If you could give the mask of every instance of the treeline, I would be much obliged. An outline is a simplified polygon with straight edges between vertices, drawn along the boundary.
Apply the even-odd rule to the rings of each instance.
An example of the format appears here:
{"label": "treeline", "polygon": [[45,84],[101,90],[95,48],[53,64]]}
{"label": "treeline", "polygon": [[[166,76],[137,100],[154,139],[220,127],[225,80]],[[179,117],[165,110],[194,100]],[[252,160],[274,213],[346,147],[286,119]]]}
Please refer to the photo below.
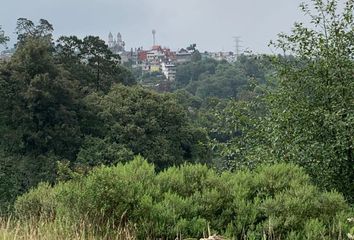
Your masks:
{"label": "treeline", "polygon": [[231,98],[248,100],[253,97],[252,92],[256,92],[255,87],[259,87],[266,84],[266,80],[275,70],[271,64],[271,59],[265,55],[241,55],[235,63],[229,63],[225,61],[218,61],[210,58],[200,59],[187,63],[182,64],[177,66],[175,85],[172,88],[173,90],[184,89],[193,95],[202,99],[212,98],[229,99]]}

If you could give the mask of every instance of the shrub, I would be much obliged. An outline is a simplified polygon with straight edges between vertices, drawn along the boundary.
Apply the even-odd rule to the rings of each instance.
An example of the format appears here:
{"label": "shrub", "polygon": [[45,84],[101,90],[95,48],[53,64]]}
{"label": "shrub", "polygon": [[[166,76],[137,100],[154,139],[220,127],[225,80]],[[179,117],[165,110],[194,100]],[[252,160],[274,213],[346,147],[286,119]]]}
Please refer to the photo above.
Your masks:
{"label": "shrub", "polygon": [[190,237],[202,237],[206,232],[209,225],[213,233],[221,234],[238,239],[259,239],[264,237],[275,239],[302,239],[306,236],[311,239],[335,239],[348,229],[344,225],[349,208],[342,196],[335,192],[321,192],[317,187],[312,185],[309,178],[299,166],[284,164],[260,167],[253,171],[226,172],[219,174],[204,165],[185,165],[170,168],[157,174],[153,165],[149,164],[141,157],[135,157],[134,161],[124,164],[120,163],[114,167],[97,167],[86,176],[60,183],[52,188],[46,183],[19,198],[16,203],[17,214],[24,217],[33,215],[47,218],[55,215],[59,219],[65,219],[75,224],[85,223],[95,227],[97,232],[106,232],[108,227],[113,231],[117,228],[136,226],[134,231],[138,239],[173,238],[177,236]]}
{"label": "shrub", "polygon": [[[349,239],[354,239],[354,226],[352,226],[349,233],[347,235]],[[353,225],[354,225],[354,218],[349,218],[347,219],[350,224]]]}
{"label": "shrub", "polygon": [[53,188],[47,183],[40,183],[36,188],[32,189],[27,193],[17,198],[15,205],[16,212],[20,217],[36,219],[51,219],[55,217],[56,202],[55,195],[55,188]]}

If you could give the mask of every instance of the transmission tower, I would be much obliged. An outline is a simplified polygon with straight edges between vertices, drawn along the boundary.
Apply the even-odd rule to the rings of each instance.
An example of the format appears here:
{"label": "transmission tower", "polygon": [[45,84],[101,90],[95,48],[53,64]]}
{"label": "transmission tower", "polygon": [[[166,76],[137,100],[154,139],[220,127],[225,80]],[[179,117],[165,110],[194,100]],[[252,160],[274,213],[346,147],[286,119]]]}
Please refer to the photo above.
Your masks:
{"label": "transmission tower", "polygon": [[236,36],[234,37],[233,37],[235,44],[235,48],[236,60],[238,60],[240,55],[242,46],[239,44],[243,41],[239,40],[242,38],[240,36]]}

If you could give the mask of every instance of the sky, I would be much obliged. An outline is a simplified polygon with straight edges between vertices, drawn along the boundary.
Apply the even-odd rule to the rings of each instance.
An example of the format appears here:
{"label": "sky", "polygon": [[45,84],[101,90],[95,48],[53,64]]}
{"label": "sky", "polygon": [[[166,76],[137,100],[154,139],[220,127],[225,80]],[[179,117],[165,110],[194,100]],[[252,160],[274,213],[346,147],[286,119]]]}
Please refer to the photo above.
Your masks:
{"label": "sky", "polygon": [[269,40],[275,40],[278,33],[290,31],[295,21],[306,21],[298,6],[303,0],[1,0],[0,17],[0,24],[11,39],[10,46],[15,42],[16,38],[14,34],[17,18],[24,17],[37,23],[40,18],[47,19],[54,27],[54,36],[69,35],[75,35],[81,37],[92,35],[98,36],[107,41],[108,33],[111,32],[115,35],[120,32],[126,44],[126,49],[138,47],[150,48],[153,42],[152,37],[152,29],[156,30],[156,40],[158,44],[175,50],[196,43],[199,51],[235,51],[233,36],[241,36],[242,50],[249,50],[255,53],[269,53],[274,50],[268,47]]}

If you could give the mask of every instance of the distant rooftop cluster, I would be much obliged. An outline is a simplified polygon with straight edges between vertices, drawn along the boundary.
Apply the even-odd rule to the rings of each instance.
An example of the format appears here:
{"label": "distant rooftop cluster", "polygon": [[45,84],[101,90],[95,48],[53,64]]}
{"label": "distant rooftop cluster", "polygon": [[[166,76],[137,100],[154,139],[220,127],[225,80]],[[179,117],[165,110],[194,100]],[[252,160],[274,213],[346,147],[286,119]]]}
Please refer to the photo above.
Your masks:
{"label": "distant rooftop cluster", "polygon": [[[129,50],[125,49],[126,44],[122,37],[121,33],[117,33],[115,36],[110,32],[108,35],[108,39],[107,44],[110,50],[114,53],[120,55],[122,63],[129,63],[134,68],[141,68],[144,73],[162,73],[168,81],[174,81],[176,76],[176,65],[188,62],[192,60],[192,56],[195,50],[189,50],[186,48],[182,48],[175,50],[156,44],[156,30],[152,30],[153,38],[153,44],[151,48],[145,49],[142,47],[132,48]],[[202,58],[211,58],[217,60],[224,60],[230,62],[236,61],[236,55],[232,52],[204,52],[200,53]],[[11,57],[14,51],[14,49],[2,51],[0,54],[0,61],[8,61]]]}
{"label": "distant rooftop cluster", "polygon": [[[125,44],[120,33],[116,34],[116,39],[111,32],[108,36],[108,45],[112,52],[120,55],[122,63],[130,63],[133,68],[140,67],[144,73],[148,73],[161,72],[167,80],[174,81],[176,74],[176,65],[188,62],[192,60],[192,56],[195,50],[189,50],[185,48],[182,48],[175,50],[156,44],[156,31],[152,30],[153,38],[153,46],[149,49],[144,49],[143,47],[133,48],[129,50],[125,50]],[[224,60],[230,62],[236,61],[236,55],[232,52],[205,52],[200,54],[204,58],[212,58],[218,60]]]}

